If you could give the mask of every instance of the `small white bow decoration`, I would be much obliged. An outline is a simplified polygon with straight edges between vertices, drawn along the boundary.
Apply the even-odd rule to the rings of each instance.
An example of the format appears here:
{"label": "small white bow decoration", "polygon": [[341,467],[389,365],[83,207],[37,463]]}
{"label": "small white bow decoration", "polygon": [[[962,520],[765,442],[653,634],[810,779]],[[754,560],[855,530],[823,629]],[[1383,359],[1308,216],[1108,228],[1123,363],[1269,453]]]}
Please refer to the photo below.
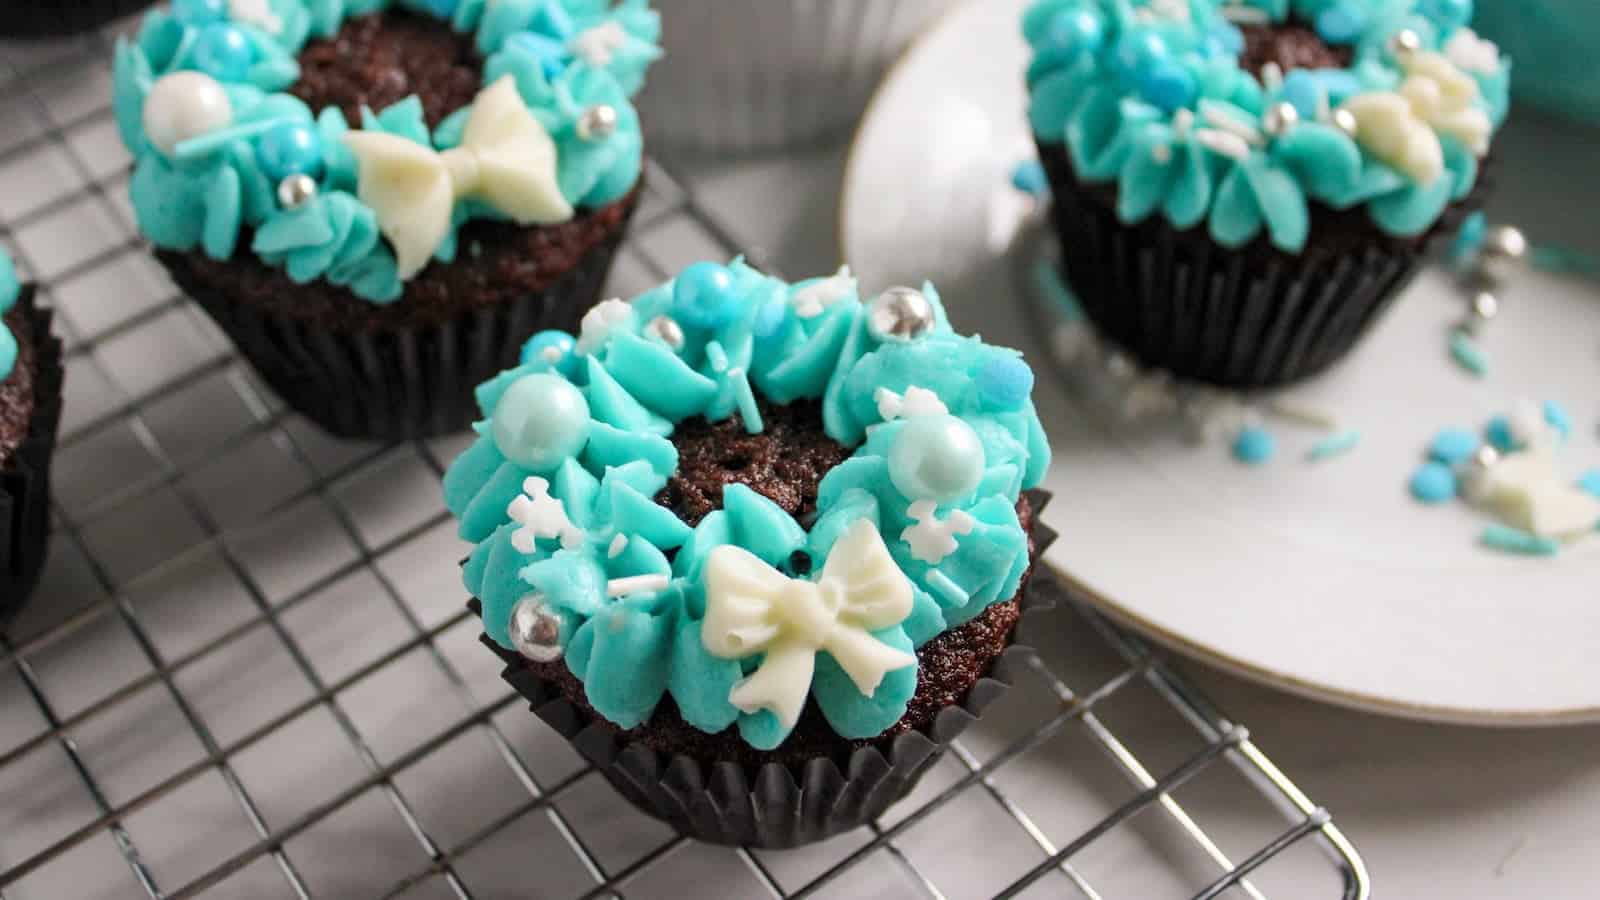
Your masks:
{"label": "small white bow decoration", "polygon": [[553,224],[571,219],[574,211],[557,186],[555,142],[522,101],[512,76],[505,75],[476,96],[459,147],[440,152],[394,134],[350,130],[343,139],[359,163],[358,197],[375,212],[380,229],[395,249],[400,279],[409,279],[423,269],[449,234],[455,202],[464,199],[481,199],[520,225]]}
{"label": "small white bow decoration", "polygon": [[702,642],[710,654],[727,660],[765,653],[759,668],[734,685],[728,700],[744,713],[770,709],[785,729],[792,728],[799,718],[811,686],[817,652],[828,651],[864,696],[871,697],[888,673],[917,663],[915,655],[887,646],[869,633],[904,622],[913,609],[912,585],[893,560],[876,527],[866,519],[856,521],[836,542],[817,582],[789,578],[744,549],[729,545],[719,546],[709,554],[706,567],[707,612],[702,627]]}

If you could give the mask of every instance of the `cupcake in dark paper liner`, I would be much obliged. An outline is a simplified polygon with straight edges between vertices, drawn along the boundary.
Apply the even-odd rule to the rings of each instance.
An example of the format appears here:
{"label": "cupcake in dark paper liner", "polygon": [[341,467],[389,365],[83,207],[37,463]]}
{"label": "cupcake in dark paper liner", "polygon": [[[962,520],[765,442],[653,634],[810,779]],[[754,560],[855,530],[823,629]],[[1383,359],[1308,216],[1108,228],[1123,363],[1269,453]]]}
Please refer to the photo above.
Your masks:
{"label": "cupcake in dark paper liner", "polygon": [[1028,71],[1031,125],[1050,181],[1067,280],[1101,335],[1142,362],[1188,379],[1232,387],[1270,387],[1313,376],[1346,355],[1415,274],[1431,242],[1455,229],[1487,192],[1482,167],[1508,106],[1509,63],[1467,27],[1471,3],[1255,0],[1226,6],[1209,0],[1037,0],[1024,15],[1023,30],[1035,53]]}
{"label": "cupcake in dark paper liner", "polygon": [[49,531],[49,470],[61,414],[63,374],[60,342],[51,332],[51,313],[35,306],[33,286],[19,285],[10,258],[0,250],[0,628],[9,623],[35,587],[47,555]]}
{"label": "cupcake in dark paper liner", "polygon": [[[123,16],[131,15],[151,5],[152,0],[29,0],[29,2],[14,2],[4,5],[4,15],[0,17],[0,37],[39,38],[65,37],[90,31]],[[205,4],[221,9],[227,0],[202,0]]]}
{"label": "cupcake in dark paper liner", "polygon": [[117,45],[114,110],[124,141],[137,159],[130,189],[140,229],[178,285],[204,307],[287,404],[337,435],[401,439],[464,429],[473,419],[472,388],[517,361],[521,343],[541,328],[573,329],[599,295],[640,193],[644,143],[631,99],[657,56],[658,18],[643,0],[609,4],[572,0],[464,0],[449,3],[275,1],[271,3],[182,3],[149,13],[137,38]]}
{"label": "cupcake in dark paper liner", "polygon": [[480,438],[446,473],[445,500],[474,548],[463,570],[489,645],[506,663],[505,677],[633,803],[687,835],[717,843],[783,847],[819,840],[869,822],[906,793],[945,747],[1003,688],[1009,669],[1029,651],[1013,641],[1017,622],[1038,606],[1025,585],[1046,534],[1035,522],[1050,451],[1030,397],[1033,377],[1018,353],[953,333],[934,289],[895,288],[863,304],[849,272],[791,285],[736,263],[700,263],[631,302],[607,301],[587,314],[577,337],[545,332],[529,343],[526,363],[480,387]]}

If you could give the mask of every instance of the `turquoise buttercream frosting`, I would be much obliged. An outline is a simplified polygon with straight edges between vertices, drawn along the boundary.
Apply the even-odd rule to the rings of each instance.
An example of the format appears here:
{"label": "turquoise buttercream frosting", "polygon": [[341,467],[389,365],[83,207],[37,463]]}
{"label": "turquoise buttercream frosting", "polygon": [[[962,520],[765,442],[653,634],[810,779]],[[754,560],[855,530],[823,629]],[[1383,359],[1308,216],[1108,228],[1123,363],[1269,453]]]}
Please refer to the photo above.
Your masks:
{"label": "turquoise buttercream frosting", "polygon": [[[1497,129],[1507,113],[1510,64],[1466,28],[1471,0],[1255,0],[1229,6],[1208,0],[1036,0],[1023,18],[1023,31],[1035,54],[1028,71],[1031,126],[1039,141],[1065,144],[1078,178],[1117,184],[1117,216],[1130,224],[1159,213],[1180,229],[1204,225],[1219,244],[1235,248],[1265,232],[1273,245],[1291,254],[1305,249],[1313,201],[1340,210],[1362,206],[1381,230],[1399,236],[1418,235],[1433,225],[1450,203],[1466,196],[1476,184],[1481,147],[1472,149],[1442,126],[1436,138],[1443,165],[1439,176],[1421,181],[1372,148],[1379,145],[1335,114],[1360,95],[1404,92],[1408,73],[1391,42],[1403,30],[1416,34],[1421,52],[1436,51],[1469,76],[1478,89],[1468,104]],[[1350,47],[1353,62],[1345,69],[1293,70],[1261,78],[1239,67],[1244,38],[1236,23],[1288,21],[1307,23],[1330,45]],[[1280,127],[1282,105],[1294,106],[1294,122]]]}
{"label": "turquoise buttercream frosting", "polygon": [[[484,57],[484,85],[511,74],[530,112],[556,145],[555,186],[571,207],[598,207],[624,197],[638,181],[643,162],[641,125],[630,98],[642,87],[647,68],[661,56],[659,15],[643,0],[339,0],[267,0],[270,21],[245,20],[232,5],[220,14],[159,9],[148,14],[135,38],[118,40],[114,62],[114,112],[121,136],[135,159],[130,194],[141,232],[158,247],[182,252],[198,248],[214,259],[230,258],[248,233],[247,248],[300,283],[324,279],[376,304],[394,302],[405,290],[394,251],[359,191],[360,164],[341,138],[352,130],[383,132],[444,152],[459,145],[471,107],[456,112],[429,133],[415,96],[384,110],[363,110],[362,122],[348,122],[338,108],[314,110],[284,91],[300,77],[296,56],[309,39],[332,37],[346,19],[399,6],[440,19],[440,27],[473,34]],[[219,84],[227,100],[226,123],[197,129],[192,147],[165,147],[146,133],[147,104],[158,81],[177,72],[202,72]],[[273,127],[305,126],[312,134],[315,200],[285,209],[271,160],[262,152],[263,136]],[[455,257],[459,226],[473,219],[502,217],[490,204],[466,197],[455,204],[447,235],[432,256],[446,263]],[[580,134],[579,121],[596,105],[610,106],[617,114],[606,134]],[[225,26],[239,33],[232,58],[208,49],[209,32]]]}
{"label": "turquoise buttercream frosting", "polygon": [[[0,315],[7,313],[14,307],[20,294],[21,287],[13,262],[8,254],[0,249]],[[9,377],[15,366],[19,348],[16,338],[6,323],[0,320],[0,382]]]}
{"label": "turquoise buttercream frosting", "polygon": [[[911,595],[907,614],[870,635],[885,648],[909,652],[1015,594],[1029,565],[1028,539],[1014,511],[1021,492],[1043,480],[1051,453],[1029,396],[1032,378],[1018,353],[954,333],[931,284],[921,290],[932,309],[927,331],[911,341],[879,336],[848,274],[791,285],[736,261],[726,268],[703,264],[629,302],[609,301],[589,313],[575,343],[543,334],[530,345],[529,362],[479,387],[480,438],[449,467],[444,486],[446,503],[474,548],[463,570],[466,587],[481,601],[484,630],[498,645],[515,650],[510,623],[518,603],[533,594],[558,618],[567,667],[583,682],[590,704],[620,728],[638,726],[669,694],[690,724],[709,733],[735,726],[758,749],[778,746],[791,729],[771,709],[736,706],[729,695],[765,661],[760,651],[729,659],[707,649],[708,582],[718,548],[736,547],[787,579],[825,579],[837,544],[863,520],[874,526]],[[773,403],[820,400],[826,434],[855,452],[821,481],[815,517],[804,524],[742,484],[724,489],[722,506],[691,527],[652,499],[678,469],[672,433],[686,418],[739,419],[747,431],[761,431],[756,394]],[[917,684],[915,663],[888,671],[872,691],[864,690],[829,652],[818,652],[808,691],[843,738],[871,738],[901,719]],[[898,485],[927,483],[946,493],[941,500],[907,496]],[[608,587],[643,576],[645,588],[610,598]],[[960,523],[940,546],[939,524]],[[948,447],[928,434],[962,437]],[[791,568],[800,551],[814,564]]]}

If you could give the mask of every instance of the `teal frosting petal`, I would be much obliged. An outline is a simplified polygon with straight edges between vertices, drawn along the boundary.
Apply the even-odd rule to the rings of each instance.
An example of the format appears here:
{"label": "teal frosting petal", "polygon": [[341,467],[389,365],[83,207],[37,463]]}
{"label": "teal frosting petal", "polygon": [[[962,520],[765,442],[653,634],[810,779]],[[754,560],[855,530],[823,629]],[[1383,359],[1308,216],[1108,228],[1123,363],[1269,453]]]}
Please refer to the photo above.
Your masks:
{"label": "teal frosting petal", "polygon": [[[871,696],[865,696],[834,659],[825,652],[817,656],[813,685],[813,692],[825,717],[836,733],[848,739],[863,739],[875,737],[893,725],[904,715],[909,701],[916,691],[917,666],[908,666],[888,673]],[[875,638],[894,648],[909,652],[914,650],[913,642],[901,628],[895,628],[873,633]]]}
{"label": "teal frosting petal", "polygon": [[1236,247],[1245,244],[1259,232],[1265,221],[1248,176],[1243,166],[1235,166],[1222,181],[1209,222],[1209,233],[1219,243],[1228,247]]}

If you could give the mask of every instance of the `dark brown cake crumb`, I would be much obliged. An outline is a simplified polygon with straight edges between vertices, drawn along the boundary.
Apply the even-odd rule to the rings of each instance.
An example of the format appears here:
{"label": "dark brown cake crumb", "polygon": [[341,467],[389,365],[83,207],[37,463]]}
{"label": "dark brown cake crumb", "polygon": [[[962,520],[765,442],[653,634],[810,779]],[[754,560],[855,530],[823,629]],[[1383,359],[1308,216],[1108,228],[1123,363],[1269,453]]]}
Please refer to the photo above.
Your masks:
{"label": "dark brown cake crumb", "polygon": [[655,500],[694,527],[708,514],[722,506],[722,491],[727,484],[744,484],[771,500],[791,516],[803,521],[814,512],[817,489],[824,475],[850,456],[851,451],[829,439],[823,430],[821,407],[818,401],[800,401],[785,407],[759,402],[759,408],[765,428],[761,434],[747,434],[738,415],[714,424],[700,418],[679,424],[672,439],[679,453],[679,468]]}
{"label": "dark brown cake crumb", "polygon": [[4,324],[10,328],[18,343],[18,354],[13,370],[5,380],[0,382],[0,470],[8,468],[16,451],[28,436],[34,405],[35,354],[31,324],[19,304],[4,315]]}
{"label": "dark brown cake crumb", "polygon": [[1275,62],[1283,73],[1296,69],[1348,68],[1353,58],[1353,48],[1348,46],[1333,46],[1326,43],[1313,28],[1297,21],[1288,21],[1280,23],[1240,25],[1245,44],[1239,60],[1240,67],[1260,79],[1265,63]]}
{"label": "dark brown cake crumb", "polygon": [[436,20],[398,9],[349,19],[332,38],[310,41],[299,55],[300,79],[287,91],[317,110],[337,106],[353,126],[358,126],[363,105],[377,112],[414,94],[420,98],[428,126],[435,127],[450,114],[469,105],[481,88],[481,63],[470,33],[458,33]]}

